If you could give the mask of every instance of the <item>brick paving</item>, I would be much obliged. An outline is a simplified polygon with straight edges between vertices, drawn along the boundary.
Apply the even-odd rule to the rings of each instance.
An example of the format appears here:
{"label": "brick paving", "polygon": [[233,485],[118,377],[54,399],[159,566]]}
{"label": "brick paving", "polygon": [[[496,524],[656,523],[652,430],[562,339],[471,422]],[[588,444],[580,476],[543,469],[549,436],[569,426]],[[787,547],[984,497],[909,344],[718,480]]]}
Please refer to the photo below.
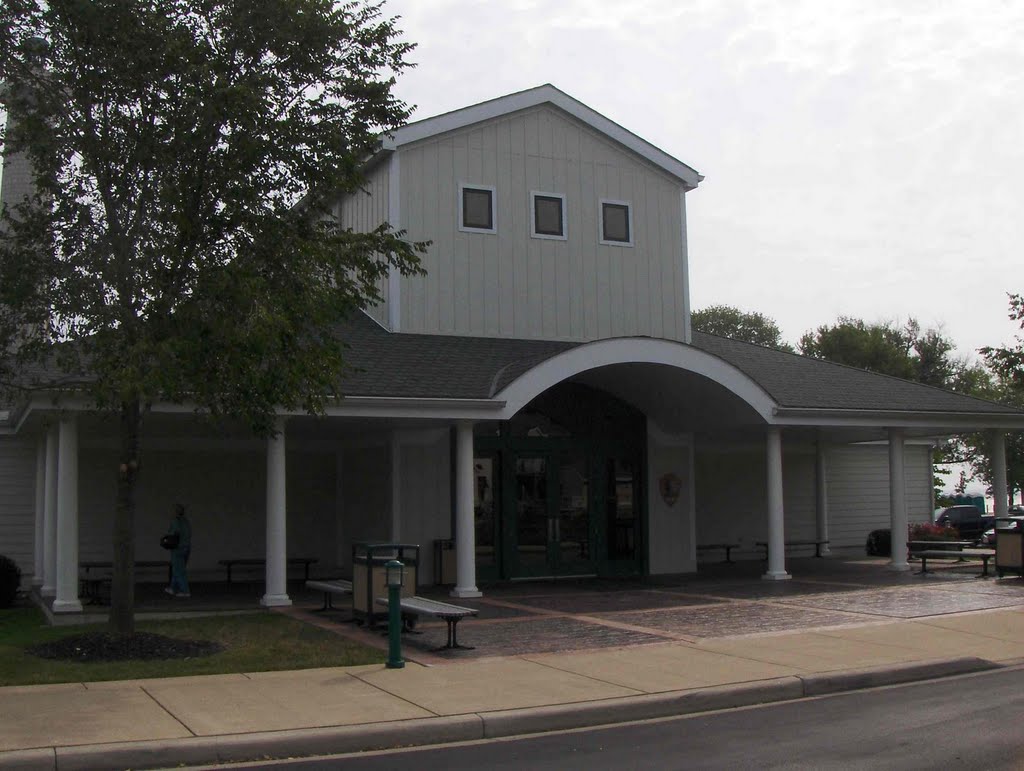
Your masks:
{"label": "brick paving", "polygon": [[809,627],[826,627],[854,623],[856,619],[847,614],[822,610],[800,609],[771,603],[751,602],[733,602],[719,605],[634,613],[621,613],[601,617],[639,627],[698,638],[720,637],[805,629]]}
{"label": "brick paving", "polygon": [[953,585],[940,588],[900,588],[883,591],[871,591],[834,595],[822,595],[792,599],[790,604],[832,610],[839,610],[868,615],[877,615],[896,618],[914,618],[958,612],[1024,605],[1024,596],[1016,598],[961,590]]}
{"label": "brick paving", "polygon": [[459,643],[475,646],[475,650],[434,650],[446,643],[446,625],[433,622],[417,625],[418,634],[403,636],[403,645],[414,659],[416,651],[430,651],[434,655],[449,659],[488,656],[504,656],[626,646],[664,642],[664,636],[593,623],[570,616],[528,618],[514,621],[484,622],[469,620],[458,625]]}
{"label": "brick paving", "polygon": [[[780,582],[761,580],[763,566],[757,562],[704,566],[698,575],[623,579],[575,579],[563,581],[514,582],[483,587],[483,598],[452,601],[443,587],[424,591],[429,596],[478,609],[481,615],[459,623],[459,641],[476,649],[433,652],[447,640],[445,623],[424,617],[417,626],[418,634],[404,636],[407,657],[437,663],[483,657],[586,650],[659,643],[671,639],[692,640],[751,635],[879,622],[883,618],[915,618],[959,612],[1020,606],[1024,610],[1024,579],[978,578],[976,563],[964,569],[944,567],[926,575],[889,571],[886,560],[833,557],[787,561],[794,579]],[[384,648],[386,638],[374,633],[362,639]],[[338,623],[339,634],[360,633],[351,625]],[[326,614],[341,622],[346,614]]]}

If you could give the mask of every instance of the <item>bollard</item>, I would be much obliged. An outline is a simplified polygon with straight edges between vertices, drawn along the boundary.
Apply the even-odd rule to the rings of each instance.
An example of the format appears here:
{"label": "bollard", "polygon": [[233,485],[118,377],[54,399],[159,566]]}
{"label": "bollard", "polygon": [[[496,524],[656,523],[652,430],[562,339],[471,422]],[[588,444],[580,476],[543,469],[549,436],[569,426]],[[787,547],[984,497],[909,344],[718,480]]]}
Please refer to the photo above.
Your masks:
{"label": "bollard", "polygon": [[404,663],[401,652],[401,610],[400,605],[404,574],[404,566],[399,560],[391,560],[385,564],[385,575],[388,592],[388,631],[389,641],[386,668],[404,668]]}

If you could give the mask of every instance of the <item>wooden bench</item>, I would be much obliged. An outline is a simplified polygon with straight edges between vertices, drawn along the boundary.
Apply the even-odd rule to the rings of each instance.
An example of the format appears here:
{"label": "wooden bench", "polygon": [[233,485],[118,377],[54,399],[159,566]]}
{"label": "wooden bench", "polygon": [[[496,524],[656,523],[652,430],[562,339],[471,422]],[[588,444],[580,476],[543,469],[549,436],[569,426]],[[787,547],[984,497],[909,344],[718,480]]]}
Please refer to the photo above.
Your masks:
{"label": "wooden bench", "polygon": [[307,580],[305,584],[307,588],[316,590],[323,591],[324,595],[323,605],[318,611],[333,610],[332,597],[336,594],[340,595],[351,594],[353,585],[351,581],[343,579],[332,579],[330,580]]}
{"label": "wooden bench", "polygon": [[917,573],[922,574],[927,573],[927,559],[954,559],[960,561],[971,559],[980,559],[983,563],[983,573],[978,577],[988,577],[988,561],[995,557],[995,549],[982,549],[964,548],[959,550],[943,550],[929,549],[918,551],[913,554],[921,560],[921,570]]}
{"label": "wooden bench", "polygon": [[[465,646],[457,643],[456,627],[459,621],[468,616],[477,616],[477,610],[416,596],[400,598],[400,605],[404,631],[410,631],[420,615],[432,616],[443,619],[447,625],[447,644],[435,650],[454,649],[458,648],[472,650],[473,646]],[[377,598],[376,603],[387,607],[389,603],[387,598]]]}
{"label": "wooden bench", "polygon": [[714,544],[709,544],[697,545],[696,548],[697,552],[723,549],[725,552],[725,559],[723,563],[733,564],[731,557],[731,549],[739,547],[739,544],[729,543],[716,543]]}
{"label": "wooden bench", "polygon": [[[218,560],[218,564],[226,568],[227,583],[232,583],[232,567],[239,566],[249,567],[266,565],[266,560],[261,558],[234,558]],[[287,562],[288,567],[299,565],[304,566],[304,580],[309,581],[309,571],[310,565],[319,561],[315,558],[295,557],[288,557]]]}
{"label": "wooden bench", "polygon": [[[821,547],[828,545],[829,540],[825,540],[788,540],[784,542],[785,549],[797,547],[804,547],[815,546],[815,558],[822,558]],[[768,560],[769,546],[768,542],[756,542],[755,545],[764,549],[764,560]]]}
{"label": "wooden bench", "polygon": [[[103,560],[88,560],[79,562],[79,566],[84,574],[81,578],[81,596],[87,599],[87,604],[101,604],[101,586],[113,578],[109,573],[100,575],[91,571],[112,570],[114,562]],[[169,584],[172,577],[172,569],[170,560],[137,560],[133,563],[136,571],[143,569],[161,568],[167,570]]]}

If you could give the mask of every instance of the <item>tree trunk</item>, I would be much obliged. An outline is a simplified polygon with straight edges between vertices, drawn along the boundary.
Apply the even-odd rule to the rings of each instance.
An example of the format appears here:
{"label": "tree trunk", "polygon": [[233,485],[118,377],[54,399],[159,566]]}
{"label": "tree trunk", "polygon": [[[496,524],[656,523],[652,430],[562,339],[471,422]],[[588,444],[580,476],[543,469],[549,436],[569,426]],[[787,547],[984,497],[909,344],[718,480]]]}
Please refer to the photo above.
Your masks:
{"label": "tree trunk", "polygon": [[130,402],[122,402],[120,414],[120,450],[116,507],[113,532],[113,574],[111,590],[111,609],[109,617],[110,632],[121,635],[134,634],[134,583],[135,539],[134,526],[136,506],[136,482],[139,470],[139,452],[142,411],[138,399]]}

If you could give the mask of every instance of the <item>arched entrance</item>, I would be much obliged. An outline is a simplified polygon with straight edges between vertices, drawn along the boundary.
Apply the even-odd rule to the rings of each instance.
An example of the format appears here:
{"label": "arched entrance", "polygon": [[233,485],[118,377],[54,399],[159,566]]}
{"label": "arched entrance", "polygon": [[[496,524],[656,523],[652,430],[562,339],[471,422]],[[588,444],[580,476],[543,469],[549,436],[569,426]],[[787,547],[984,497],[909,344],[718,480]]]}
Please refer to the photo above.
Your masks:
{"label": "arched entrance", "polygon": [[643,485],[645,418],[641,412],[600,390],[576,383],[560,383],[534,399],[509,420],[476,424],[474,440],[474,495],[477,573],[481,580],[560,576],[638,574],[643,572],[645,518]]}

